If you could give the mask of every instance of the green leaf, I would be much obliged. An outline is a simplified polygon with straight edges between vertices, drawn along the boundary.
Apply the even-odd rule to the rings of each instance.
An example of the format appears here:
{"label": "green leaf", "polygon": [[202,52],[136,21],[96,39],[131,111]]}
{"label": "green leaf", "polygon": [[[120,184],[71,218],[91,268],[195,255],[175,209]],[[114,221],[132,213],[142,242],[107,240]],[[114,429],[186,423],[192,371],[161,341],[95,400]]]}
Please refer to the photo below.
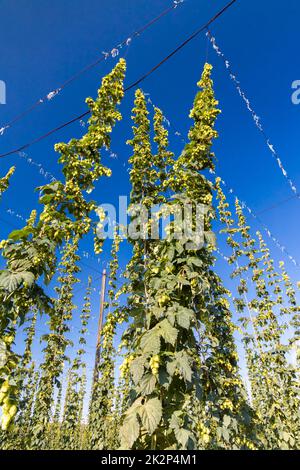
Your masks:
{"label": "green leaf", "polygon": [[47,204],[48,204],[54,199],[55,195],[56,194],[47,194],[49,195],[45,195],[41,197],[40,196],[39,203],[46,205]]}
{"label": "green leaf", "polygon": [[30,227],[25,227],[19,230],[15,230],[10,233],[8,237],[8,239],[14,240],[15,241],[19,240],[23,238],[27,238],[30,233],[32,232],[32,228]]}
{"label": "green leaf", "polygon": [[151,288],[155,290],[158,290],[160,287],[162,283],[162,279],[158,277],[154,277],[156,278],[151,279],[150,284]]}
{"label": "green leaf", "polygon": [[10,292],[12,292],[17,289],[20,284],[21,284],[23,280],[22,273],[17,272],[15,273],[6,270],[1,272],[0,277],[0,287],[9,291]]}
{"label": "green leaf", "polygon": [[182,376],[186,382],[191,382],[192,376],[192,370],[190,366],[190,359],[188,355],[185,351],[182,351],[175,353],[174,358],[172,361],[167,363],[167,369],[168,373],[172,376],[174,375],[177,370]]}
{"label": "green leaf", "polygon": [[171,261],[174,259],[175,253],[175,248],[171,246],[168,250],[167,252],[167,256],[170,262]]}
{"label": "green leaf", "polygon": [[174,432],[176,439],[181,446],[184,450],[188,449],[189,445],[188,446],[190,438],[191,439],[193,440],[193,435],[189,430],[182,428],[176,428],[175,427]]}
{"label": "green leaf", "polygon": [[198,267],[201,267],[203,265],[203,261],[199,258],[195,257],[189,257],[187,261]]}
{"label": "green leaf", "polygon": [[158,378],[159,384],[163,387],[167,389],[168,389],[172,379],[165,369],[162,367],[159,368]]}
{"label": "green leaf", "polygon": [[228,432],[227,428],[222,428],[222,435],[225,441],[225,442],[229,442],[230,438],[229,431]]}
{"label": "green leaf", "polygon": [[6,344],[2,341],[0,339],[0,369],[5,366],[5,365],[7,358],[7,349]]}
{"label": "green leaf", "polygon": [[162,307],[152,307],[151,310],[151,316],[154,315],[157,319],[161,318],[161,317],[163,314],[165,309]]}
{"label": "green leaf", "polygon": [[25,271],[29,269],[32,265],[32,263],[27,259],[15,259],[9,261],[9,267],[14,271]]}
{"label": "green leaf", "polygon": [[204,236],[205,240],[208,244],[211,244],[214,248],[216,245],[216,237],[214,233],[210,231],[206,231],[208,232],[204,232]]}
{"label": "green leaf", "polygon": [[223,419],[224,426],[227,428],[230,424],[231,422],[231,417],[227,415],[225,415]]}
{"label": "green leaf", "polygon": [[10,292],[12,292],[18,288],[22,283],[22,282],[26,282],[30,287],[33,283],[35,278],[34,277],[33,273],[29,272],[30,271],[16,272],[12,272],[8,270],[5,270],[1,272],[0,277],[0,287],[9,291]]}
{"label": "green leaf", "polygon": [[127,415],[124,420],[123,424],[120,430],[121,444],[121,448],[124,449],[131,449],[133,445],[139,436],[140,428],[139,421],[138,423],[137,415],[136,411],[132,413]]}
{"label": "green leaf", "polygon": [[58,190],[61,185],[62,187],[62,183],[57,181],[44,186],[37,187],[36,190],[42,192],[42,194],[55,194]]}
{"label": "green leaf", "polygon": [[133,360],[130,365],[130,371],[134,384],[138,384],[143,375],[144,371],[145,358],[142,356],[141,356],[134,359]]}
{"label": "green leaf", "polygon": [[143,353],[148,355],[151,354],[158,354],[160,351],[160,337],[159,332],[157,329],[153,328],[153,329],[147,332],[142,336],[141,341],[141,347],[143,351]]}
{"label": "green leaf", "polygon": [[157,398],[153,398],[146,401],[142,406],[138,408],[138,412],[140,416],[143,426],[150,435],[154,433],[158,426],[160,422],[162,415],[162,406],[161,401]]}
{"label": "green leaf", "polygon": [[182,419],[181,418],[183,413],[181,412],[183,411],[175,411],[172,415],[170,421],[170,428],[175,429],[180,427],[182,423]]}
{"label": "green leaf", "polygon": [[285,442],[288,442],[290,438],[290,434],[285,431],[284,431],[281,433],[283,438]]}
{"label": "green leaf", "polygon": [[35,277],[33,273],[28,271],[23,271],[22,274],[23,282],[25,282],[27,283],[29,287],[33,285],[35,278]]}
{"label": "green leaf", "polygon": [[166,342],[172,344],[174,347],[177,338],[178,332],[178,330],[172,326],[170,322],[166,319],[165,319],[158,323],[155,328],[159,328],[160,334]]}
{"label": "green leaf", "polygon": [[155,387],[157,381],[155,376],[151,373],[148,373],[143,376],[143,377],[139,382],[139,384],[138,389],[140,394],[144,395],[148,395],[152,393],[154,391]]}
{"label": "green leaf", "polygon": [[194,314],[193,310],[187,308],[181,307],[176,313],[176,318],[178,325],[182,327],[182,328],[189,329],[191,321],[191,320],[194,316]]}

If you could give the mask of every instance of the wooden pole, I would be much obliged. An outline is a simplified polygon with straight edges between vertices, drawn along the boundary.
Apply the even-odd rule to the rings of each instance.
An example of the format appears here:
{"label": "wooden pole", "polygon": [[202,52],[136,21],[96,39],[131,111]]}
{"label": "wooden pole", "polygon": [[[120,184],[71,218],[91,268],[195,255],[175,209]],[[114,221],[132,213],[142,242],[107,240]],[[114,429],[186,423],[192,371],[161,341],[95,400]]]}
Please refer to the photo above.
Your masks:
{"label": "wooden pole", "polygon": [[106,269],[104,269],[102,273],[101,293],[100,294],[100,307],[98,324],[97,337],[96,348],[95,359],[94,372],[93,383],[95,384],[98,379],[98,370],[100,358],[101,344],[101,337],[103,325],[103,321],[104,303],[105,299],[106,281]]}

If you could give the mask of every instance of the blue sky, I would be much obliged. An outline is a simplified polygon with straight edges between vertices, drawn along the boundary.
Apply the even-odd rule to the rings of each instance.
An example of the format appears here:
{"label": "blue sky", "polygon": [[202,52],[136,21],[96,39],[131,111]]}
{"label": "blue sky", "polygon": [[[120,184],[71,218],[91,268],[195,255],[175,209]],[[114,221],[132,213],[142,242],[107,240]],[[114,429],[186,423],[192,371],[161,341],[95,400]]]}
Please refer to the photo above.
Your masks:
{"label": "blue sky", "polygon": [[[171,4],[171,0],[50,0],[1,0],[0,4],[1,14],[0,43],[0,79],[6,83],[7,92],[6,105],[0,105],[0,127],[38,99],[56,88],[73,74],[130,35]],[[253,0],[248,2],[237,1],[211,28],[253,105],[292,179],[300,189],[299,137],[300,105],[291,104],[292,82],[300,79],[299,32],[300,3],[296,0],[286,2]],[[217,171],[234,189],[239,197],[258,213],[291,196],[291,192],[244,105],[227,75],[222,62],[216,55],[202,33],[142,84],[144,91],[149,92],[153,101],[164,110],[166,116],[180,132],[186,133],[190,125],[188,114],[194,98],[196,87],[206,56],[214,67],[213,76],[216,94],[222,110],[217,126],[220,136],[214,148],[218,160]],[[225,4],[226,0],[185,0],[184,4],[169,14],[132,42],[127,55],[128,66],[126,84],[133,82],[159,61]],[[0,138],[0,149],[2,153],[33,139],[84,111],[86,96],[95,96],[101,77],[111,69],[117,59],[109,59],[81,77],[50,102],[43,105],[10,129]],[[11,209],[26,217],[32,208],[37,207],[37,193],[33,193],[35,187],[46,183],[36,168],[15,155],[0,160],[0,175],[4,174],[10,165],[16,165],[17,169],[10,188],[4,196],[0,206],[0,239],[5,238],[11,229],[10,224],[19,227],[22,222],[5,211]],[[113,160],[104,152],[102,160],[114,170],[112,178],[100,181],[92,197],[98,201],[116,203],[118,196],[129,192],[127,165],[130,149],[125,143],[131,135],[130,111],[133,103],[133,90],[126,95],[121,108],[124,118],[113,134],[112,149],[119,157]],[[300,260],[298,237],[299,200],[294,199],[274,209],[262,212],[261,218],[296,259]],[[53,147],[54,143],[82,135],[83,128],[77,123],[28,149],[28,156],[59,178],[60,170]],[[80,276],[84,284],[89,273],[99,277],[99,271],[108,258],[107,249],[99,263],[94,259],[87,260]],[[170,133],[171,148],[178,154],[183,147],[177,137]],[[94,318],[89,342],[90,354],[92,359],[96,320]],[[299,269],[286,262],[294,281],[300,280]],[[274,245],[270,244],[275,260],[285,259]],[[93,316],[97,315],[98,297],[95,291]],[[125,249],[121,258],[123,266],[129,251]],[[87,242],[82,245],[83,250],[90,251],[92,246]],[[83,289],[75,296],[80,304]],[[44,318],[39,326],[40,331],[45,331]],[[220,265],[220,270],[226,277],[227,273]],[[74,326],[79,325],[75,317]]]}

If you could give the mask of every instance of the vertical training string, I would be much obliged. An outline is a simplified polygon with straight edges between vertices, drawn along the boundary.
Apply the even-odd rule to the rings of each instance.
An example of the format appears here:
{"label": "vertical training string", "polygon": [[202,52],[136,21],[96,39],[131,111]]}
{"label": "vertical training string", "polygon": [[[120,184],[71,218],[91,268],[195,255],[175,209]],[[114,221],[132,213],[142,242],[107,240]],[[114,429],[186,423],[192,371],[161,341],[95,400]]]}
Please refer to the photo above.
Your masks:
{"label": "vertical training string", "polygon": [[300,198],[300,194],[299,194],[295,184],[290,178],[276,150],[274,146],[268,137],[264,129],[262,124],[261,119],[255,112],[250,102],[245,93],[242,89],[236,75],[232,72],[231,65],[218,45],[217,46],[216,40],[209,30],[207,30],[207,37],[209,38],[212,45],[213,49],[219,57],[224,61],[225,67],[229,74],[229,76],[233,83],[240,96],[246,105],[247,108],[250,113],[255,124],[257,128],[263,136],[266,144],[272,155],[275,159],[280,170],[283,175],[287,181],[292,191],[296,196],[298,198]]}
{"label": "vertical training string", "polygon": [[0,128],[0,136],[3,136],[6,131],[19,121],[36,109],[40,105],[50,101],[60,93],[71,83],[79,78],[83,74],[90,70],[102,62],[105,61],[111,57],[115,58],[119,55],[122,48],[125,47],[128,49],[133,39],[137,38],[145,31],[161,19],[187,0],[174,0],[170,6],[138,30],[134,31],[131,35],[107,52],[102,50],[101,56],[98,59],[84,67],[70,77],[57,88],[49,92],[44,96],[35,102],[27,109],[19,114],[5,125]]}
{"label": "vertical training string", "polygon": [[221,177],[221,182],[223,185],[227,190],[227,192],[234,196],[237,200],[238,199],[243,209],[246,209],[249,214],[262,226],[264,230],[268,237],[269,238],[273,241],[276,246],[282,253],[286,255],[290,262],[295,266],[299,268],[300,268],[300,263],[287,251],[286,247],[279,242],[279,241],[272,233],[269,229],[255,213],[246,203],[237,196],[231,187],[227,185],[225,181]]}
{"label": "vertical training string", "polygon": [[[280,242],[273,234],[269,229],[262,221],[258,215],[247,205],[245,201],[241,200],[235,193],[231,187],[221,178],[222,183],[229,193],[239,200],[243,208],[247,210],[247,211],[263,228],[268,237],[272,240],[275,245],[282,253],[286,255],[290,262],[296,267],[300,268],[300,264],[288,251],[285,246],[280,243]],[[181,142],[185,145],[187,144],[186,140],[183,137],[181,132],[180,132],[174,127],[172,122],[168,119],[164,117],[164,120],[168,126],[168,127],[173,129],[174,135],[179,138]],[[150,104],[155,110],[155,105],[153,102],[149,93],[143,92],[147,99],[147,103]],[[215,171],[210,170],[211,173],[215,174]]]}

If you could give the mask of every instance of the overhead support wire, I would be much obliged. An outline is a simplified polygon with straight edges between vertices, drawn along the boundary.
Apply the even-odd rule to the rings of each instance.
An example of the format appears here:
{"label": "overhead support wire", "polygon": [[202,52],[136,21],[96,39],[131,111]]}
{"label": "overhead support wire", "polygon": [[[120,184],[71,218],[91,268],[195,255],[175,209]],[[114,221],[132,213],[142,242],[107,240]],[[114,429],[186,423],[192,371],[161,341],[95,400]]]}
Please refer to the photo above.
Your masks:
{"label": "overhead support wire", "polygon": [[158,15],[139,29],[135,31],[125,39],[112,48],[110,52],[102,52],[100,57],[95,61],[87,65],[70,77],[64,82],[62,84],[39,99],[28,108],[0,128],[0,137],[17,122],[21,120],[35,110],[38,106],[51,101],[64,89],[82,75],[110,57],[114,58],[118,56],[122,48],[125,47],[129,48],[132,40],[139,36],[149,28],[172,11],[185,2],[185,0],[174,0],[171,5],[171,6],[164,10]]}
{"label": "overhead support wire", "polygon": [[[281,252],[286,255],[289,261],[296,267],[300,268],[300,263],[290,253],[287,249],[274,235],[261,219],[259,216],[260,214],[268,211],[275,208],[281,204],[295,198],[297,196],[291,196],[290,198],[280,202],[276,205],[269,208],[256,213],[250,208],[246,202],[242,200],[237,196],[232,188],[227,184],[223,178],[220,179],[222,183],[229,193],[239,200],[242,206],[263,228],[265,232],[272,241]],[[174,135],[179,138],[181,142],[185,145],[187,145],[187,143],[183,137],[182,133],[175,128],[170,120],[164,117],[164,121],[169,128],[172,128]],[[149,93],[144,92],[145,97],[146,96],[147,102],[155,111],[155,105],[153,102]],[[222,253],[217,250],[221,257],[226,258]]]}
{"label": "overhead support wire", "polygon": [[235,87],[238,93],[242,99],[251,115],[256,127],[261,133],[270,152],[272,156],[275,160],[282,174],[286,180],[290,187],[290,188],[294,195],[294,197],[300,199],[300,195],[295,184],[289,176],[282,162],[274,145],[268,137],[262,124],[261,118],[256,114],[250,101],[241,87],[240,82],[237,77],[232,71],[230,62],[226,57],[220,48],[217,44],[215,38],[207,28],[207,35],[209,38],[212,45],[213,49],[219,57],[224,61],[225,67],[229,74],[229,76]]}
{"label": "overhead support wire", "polygon": [[[141,83],[158,69],[165,63],[182,49],[195,38],[204,31],[223,14],[238,0],[232,0],[217,13],[206,23],[198,29],[193,33],[184,41],[162,60],[156,65],[150,69],[147,73],[143,75],[137,80],[127,87],[126,87],[124,91],[127,92]],[[8,152],[1,154],[0,158],[2,158],[21,152],[35,144],[43,140],[53,134],[61,130],[77,121],[81,120],[90,114],[90,110],[89,110],[81,114],[49,131],[43,135],[26,144],[23,145]]]}

